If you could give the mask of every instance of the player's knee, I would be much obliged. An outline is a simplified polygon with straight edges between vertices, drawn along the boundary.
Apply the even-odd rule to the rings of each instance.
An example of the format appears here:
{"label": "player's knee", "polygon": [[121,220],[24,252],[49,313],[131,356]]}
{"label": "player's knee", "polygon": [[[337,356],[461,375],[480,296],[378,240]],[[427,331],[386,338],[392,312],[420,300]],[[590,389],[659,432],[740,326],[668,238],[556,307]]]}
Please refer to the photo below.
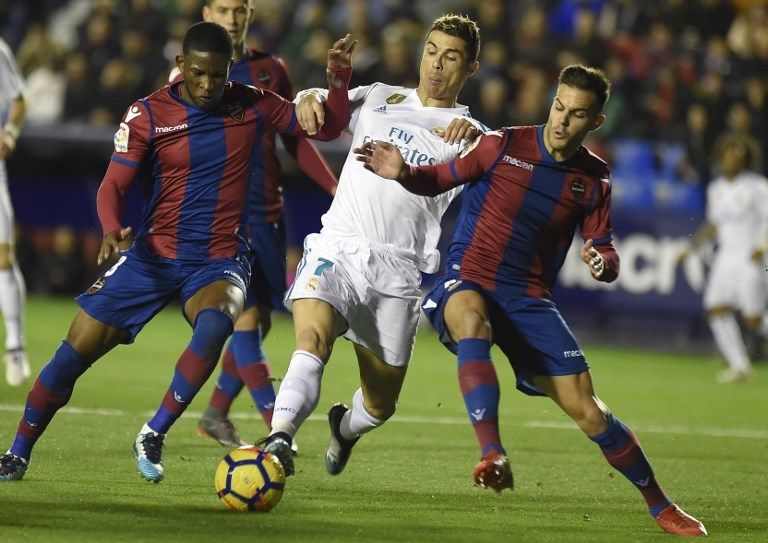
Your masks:
{"label": "player's knee", "polygon": [[297,342],[296,346],[297,350],[303,350],[313,354],[325,362],[329,359],[332,348],[332,343],[321,334],[317,329],[310,327],[306,327],[297,332]]}
{"label": "player's knee", "polygon": [[234,326],[231,318],[224,313],[218,310],[209,308],[199,312],[194,324],[192,344],[196,347],[196,351],[205,359],[214,356],[218,359],[218,353],[220,353],[228,337],[232,334]]}
{"label": "player's knee", "polygon": [[588,435],[596,435],[604,431],[607,426],[607,421],[610,414],[603,409],[595,402],[583,402],[570,408],[568,413],[580,428]]}
{"label": "player's knee", "polygon": [[491,326],[489,321],[486,316],[473,309],[467,309],[461,313],[460,317],[455,322],[456,334],[451,334],[460,339],[470,338],[491,339]]}

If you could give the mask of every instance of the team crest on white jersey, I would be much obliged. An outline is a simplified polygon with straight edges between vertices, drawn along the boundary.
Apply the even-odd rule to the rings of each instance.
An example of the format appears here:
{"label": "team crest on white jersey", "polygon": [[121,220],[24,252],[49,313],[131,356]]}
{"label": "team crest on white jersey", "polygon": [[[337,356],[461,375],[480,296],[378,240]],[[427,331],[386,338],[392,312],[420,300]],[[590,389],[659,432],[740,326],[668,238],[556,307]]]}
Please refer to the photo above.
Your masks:
{"label": "team crest on white jersey", "polygon": [[126,123],[130,122],[133,119],[141,115],[141,112],[137,105],[133,105],[126,114],[124,121]]}
{"label": "team crest on white jersey", "polygon": [[120,124],[118,129],[114,136],[114,148],[116,152],[120,153],[124,153],[128,151],[128,146],[130,131],[130,127],[124,122]]}
{"label": "team crest on white jersey", "polygon": [[428,130],[433,135],[437,137],[442,138],[445,132],[446,128],[441,126],[437,127],[434,127]]}
{"label": "team crest on white jersey", "polygon": [[395,93],[387,98],[386,100],[387,104],[397,104],[402,102],[406,99],[405,95],[399,93]]}

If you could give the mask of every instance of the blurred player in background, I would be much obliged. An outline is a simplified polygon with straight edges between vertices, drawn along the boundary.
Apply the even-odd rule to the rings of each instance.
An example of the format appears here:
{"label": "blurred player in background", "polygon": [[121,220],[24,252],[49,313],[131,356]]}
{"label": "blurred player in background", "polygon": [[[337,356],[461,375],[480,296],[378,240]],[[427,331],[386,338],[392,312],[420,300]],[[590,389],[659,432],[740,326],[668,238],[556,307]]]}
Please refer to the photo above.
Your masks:
{"label": "blurred player in background", "polygon": [[458,356],[459,382],[469,416],[481,447],[481,459],[473,475],[476,484],[499,491],[513,487],[512,471],[500,438],[498,421],[499,383],[491,358],[491,346],[495,342],[505,354],[516,373],[517,388],[528,395],[548,395],[602,451],[609,463],[639,488],[656,522],[666,531],[678,535],[706,535],[705,526],[679,509],[661,489],[635,435],[596,397],[586,357],[551,299],[551,290],[578,226],[585,241],[580,254],[595,279],[610,283],[618,277],[619,258],[612,245],[610,219],[611,177],[606,163],[581,145],[585,137],[604,123],[603,107],[609,96],[610,83],[600,70],[572,64],[561,71],[557,90],[546,125],[507,128],[481,136],[472,149],[447,164],[417,168],[405,162],[396,146],[385,142],[367,143],[357,151],[366,167],[417,194],[433,196],[467,183],[446,263],[447,272],[426,297],[423,306],[442,342]]}
{"label": "blurred player in background", "polygon": [[[334,476],[343,470],[359,436],[381,425],[393,415],[413,349],[419,315],[421,272],[436,272],[439,262],[438,244],[441,217],[458,190],[436,197],[419,197],[400,189],[387,187],[357,162],[350,150],[341,173],[339,187],[329,211],[322,217],[323,231],[306,237],[304,256],[297,269],[296,279],[286,295],[286,306],[292,310],[297,344],[277,395],[271,433],[264,443],[267,450],[279,456],[289,475],[294,473],[290,447],[297,430],[317,406],[323,372],[337,338],[342,335],[353,343],[358,362],[361,384],[353,396],[351,409],[339,403],[328,411],[331,437],[325,460],[327,471]],[[348,127],[355,147],[372,140],[395,141],[412,164],[433,164],[457,156],[462,138],[474,138],[480,129],[470,121],[468,107],[457,104],[457,96],[467,77],[477,72],[480,41],[477,23],[463,16],[447,15],[434,20],[427,35],[420,66],[420,82],[416,89],[376,83],[351,90],[352,116]],[[309,127],[322,112],[318,91],[299,93],[297,115],[310,117],[304,123]]]}
{"label": "blurred player in background", "polygon": [[[249,274],[247,242],[239,235],[254,160],[259,160],[259,147],[264,131],[278,131],[307,136],[295,117],[295,105],[273,93],[229,81],[233,49],[229,33],[218,24],[203,22],[191,26],[184,37],[182,54],[175,58],[184,79],[131,104],[114,138],[114,152],[97,196],[97,209],[104,233],[98,257],[99,264],[119,253],[119,243],[132,232],[121,220],[125,194],[143,166],[149,166],[153,178],[141,225],[131,248],[122,253],[113,267],[76,300],[81,307],[71,325],[66,338],[33,385],[13,445],[0,460],[0,480],[17,480],[23,478],[34,446],[58,409],[67,404],[77,379],[99,358],[121,343],[131,343],[146,323],[171,301],[179,299],[185,319],[192,325],[192,339],[178,360],[172,382],[157,412],[142,428],[132,445],[141,477],[156,483],[164,478],[162,455],[165,434],[186,408],[213,371],[244,303]],[[355,44],[348,35],[328,51],[329,108],[321,131],[311,130],[316,139],[336,138],[349,120],[348,86],[351,52]]]}
{"label": "blurred player in background", "polygon": [[4,320],[6,336],[4,362],[6,366],[6,380],[10,386],[19,386],[30,377],[31,373],[24,345],[23,331],[24,309],[26,293],[23,277],[15,258],[14,249],[14,216],[9,193],[5,160],[14,151],[26,113],[26,103],[22,93],[23,79],[10,49],[4,41],[0,38],[0,311]]}
{"label": "blurred player in background", "polygon": [[[253,250],[251,254],[251,279],[248,287],[244,309],[237,322],[222,361],[222,369],[208,406],[198,423],[198,434],[216,439],[222,445],[234,447],[246,444],[239,437],[228,415],[233,402],[245,384],[266,425],[270,429],[275,397],[269,364],[262,349],[262,342],[271,328],[271,310],[281,306],[286,289],[286,243],[280,180],[281,166],[277,155],[275,132],[266,132],[261,143],[260,160],[254,161],[244,226]],[[274,55],[246,48],[245,40],[253,15],[252,3],[247,0],[208,0],[202,10],[204,20],[216,23],[226,28],[233,42],[235,63],[230,71],[230,80],[269,90],[289,100],[294,96],[284,62]],[[334,194],[338,182],[328,165],[312,143],[304,138],[281,134],[283,145],[305,174],[330,194]],[[174,69],[171,80],[181,75]]]}
{"label": "blurred player in background", "polygon": [[[753,372],[750,357],[758,354],[762,340],[761,326],[766,304],[765,258],[768,253],[768,180],[763,176],[749,170],[751,150],[744,138],[737,135],[724,136],[716,150],[720,175],[708,185],[706,221],[694,236],[690,247],[681,254],[682,260],[702,246],[716,239],[716,251],[705,289],[703,303],[716,344],[730,367],[717,375],[718,382],[726,383],[748,379]],[[744,325],[746,343],[736,317],[736,312],[740,312]]]}

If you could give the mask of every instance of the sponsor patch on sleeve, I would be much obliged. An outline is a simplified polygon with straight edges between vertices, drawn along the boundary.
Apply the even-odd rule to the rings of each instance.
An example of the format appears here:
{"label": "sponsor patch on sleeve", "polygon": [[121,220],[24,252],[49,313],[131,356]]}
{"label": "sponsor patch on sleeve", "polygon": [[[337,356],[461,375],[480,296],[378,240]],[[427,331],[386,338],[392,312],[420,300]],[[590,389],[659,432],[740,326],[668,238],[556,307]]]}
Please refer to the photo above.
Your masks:
{"label": "sponsor patch on sleeve", "polygon": [[114,147],[115,151],[120,153],[124,153],[128,151],[128,145],[130,132],[130,128],[126,123],[122,122],[114,136]]}

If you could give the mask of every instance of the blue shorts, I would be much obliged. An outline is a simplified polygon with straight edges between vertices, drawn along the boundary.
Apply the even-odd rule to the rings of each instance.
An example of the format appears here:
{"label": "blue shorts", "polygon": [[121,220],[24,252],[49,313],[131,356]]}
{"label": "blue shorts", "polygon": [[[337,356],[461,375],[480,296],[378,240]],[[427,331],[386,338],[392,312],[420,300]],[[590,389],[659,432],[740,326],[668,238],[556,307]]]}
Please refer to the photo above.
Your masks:
{"label": "blue shorts", "polygon": [[251,267],[251,277],[246,294],[245,309],[256,305],[283,309],[283,299],[286,289],[286,236],[284,224],[282,220],[275,223],[251,223],[247,225],[246,234],[250,242],[252,249],[249,259]]}
{"label": "blue shorts", "polygon": [[457,274],[449,274],[437,280],[432,290],[427,294],[422,305],[425,314],[439,335],[440,341],[452,352],[457,353],[457,345],[448,332],[443,313],[446,302],[451,295],[462,290],[474,290],[483,296],[489,309],[494,342],[507,357],[515,373],[518,389],[529,395],[544,395],[533,383],[532,377],[541,375],[552,376],[579,374],[590,368],[578,343],[553,302],[547,299],[531,298],[503,299],[470,281],[461,280]]}
{"label": "blue shorts", "polygon": [[129,332],[130,336],[124,343],[132,343],[145,324],[173,300],[179,299],[183,308],[185,303],[202,288],[216,281],[225,280],[245,291],[249,275],[249,264],[244,256],[200,262],[180,261],[159,256],[140,242],[136,242],[129,250],[123,252],[117,263],[75,300],[88,315],[101,322]]}

